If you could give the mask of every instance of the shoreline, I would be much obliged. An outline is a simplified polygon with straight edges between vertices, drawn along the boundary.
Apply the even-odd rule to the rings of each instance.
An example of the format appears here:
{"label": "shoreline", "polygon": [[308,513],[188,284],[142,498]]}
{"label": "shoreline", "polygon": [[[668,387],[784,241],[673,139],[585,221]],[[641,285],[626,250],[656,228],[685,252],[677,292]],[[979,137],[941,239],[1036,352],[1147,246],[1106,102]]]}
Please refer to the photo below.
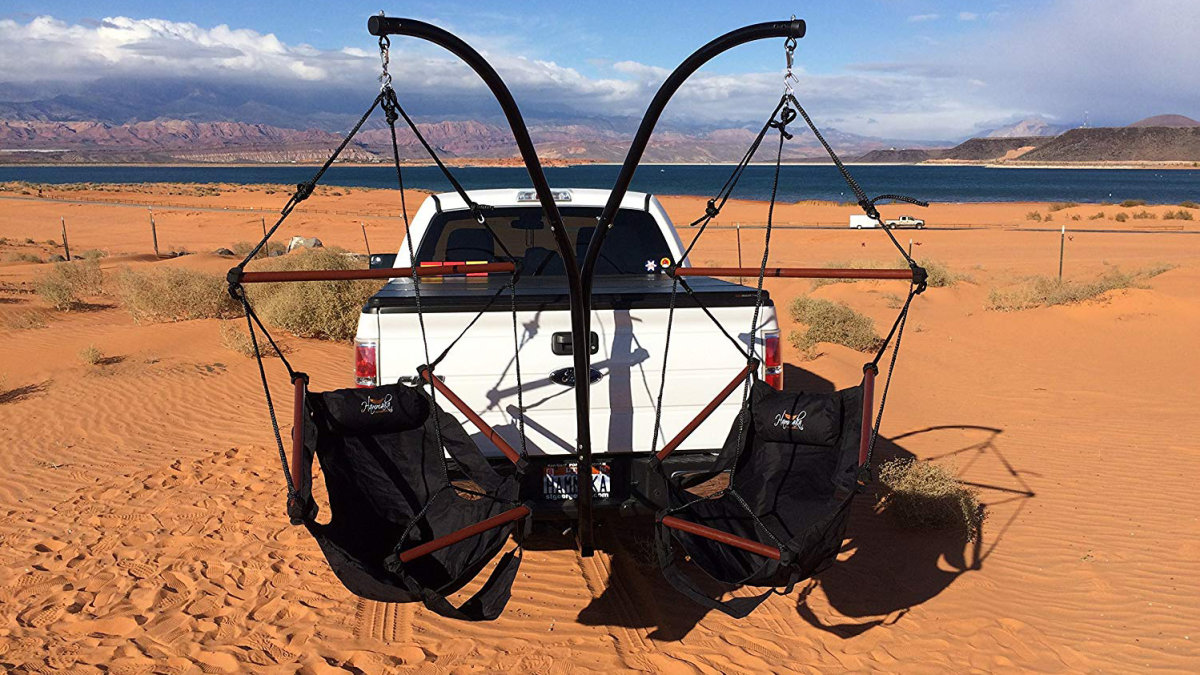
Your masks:
{"label": "shoreline", "polygon": [[[1025,163],[988,160],[966,161],[927,160],[919,163],[885,162],[843,162],[848,166],[927,167],[1006,169],[1093,170],[1200,170],[1200,162],[1184,160],[1160,161],[1130,161],[1062,163]],[[0,169],[23,168],[279,168],[283,167],[318,168],[322,163],[185,162],[0,162]],[[515,161],[510,163],[492,159],[447,161],[448,168],[524,169],[524,164]],[[678,167],[734,167],[737,162],[643,162],[639,166]],[[551,160],[543,163],[543,169],[564,169],[594,166],[619,167],[621,162],[559,162]],[[375,167],[389,168],[392,164],[384,162],[337,162],[333,166],[358,168]],[[833,161],[792,161],[782,161],[781,166],[834,166]],[[437,166],[432,162],[401,162],[403,168],[431,168]],[[774,162],[751,162],[750,166],[773,166]]]}

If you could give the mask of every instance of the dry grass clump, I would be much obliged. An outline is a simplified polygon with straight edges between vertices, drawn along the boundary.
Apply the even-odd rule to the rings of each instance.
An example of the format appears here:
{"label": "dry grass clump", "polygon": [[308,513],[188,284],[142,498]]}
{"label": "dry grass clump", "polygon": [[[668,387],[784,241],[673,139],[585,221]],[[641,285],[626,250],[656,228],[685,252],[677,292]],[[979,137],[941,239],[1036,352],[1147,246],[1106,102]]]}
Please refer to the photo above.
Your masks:
{"label": "dry grass clump", "polygon": [[1156,219],[1157,217],[1155,213],[1145,210],[1141,210],[1143,211],[1136,212],[1132,214],[1133,219],[1137,220],[1152,219]]}
{"label": "dry grass clump", "polygon": [[886,490],[879,502],[884,511],[894,516],[903,526],[919,529],[953,529],[971,541],[975,541],[986,516],[986,508],[979,502],[977,492],[961,483],[950,471],[933,463],[908,459],[894,459],[879,465],[878,480]]}
{"label": "dry grass clump", "polygon": [[240,307],[228,294],[225,280],[219,276],[182,268],[170,268],[145,271],[136,271],[127,267],[117,271],[112,280],[113,289],[119,300],[136,321],[169,322],[203,318],[227,318],[239,315]]}
{"label": "dry grass clump", "polygon": [[78,355],[80,360],[84,365],[93,366],[99,365],[104,360],[104,356],[100,349],[93,344],[81,350]]}
{"label": "dry grass clump", "polygon": [[1125,223],[1128,219],[1128,214],[1121,212],[1116,214],[1114,218],[1116,222]]}
{"label": "dry grass clump", "polygon": [[88,249],[73,255],[73,258],[77,258],[90,261],[97,260],[107,257],[108,253],[105,251],[97,249]]}
{"label": "dry grass clump", "polygon": [[32,310],[26,310],[5,315],[3,322],[4,327],[13,330],[27,330],[43,328],[47,327],[46,315],[44,311]]}
{"label": "dry grass clump", "polygon": [[1054,203],[1048,206],[1048,211],[1053,212],[1060,211],[1065,209],[1072,208],[1079,206],[1079,204],[1074,202],[1061,202],[1059,203]]}
{"label": "dry grass clump", "polygon": [[28,263],[40,264],[46,262],[39,255],[28,253],[14,253],[7,256],[7,260],[11,262]]}
{"label": "dry grass clump", "polygon": [[1040,222],[1044,219],[1042,215],[1039,211],[1031,211],[1027,212],[1025,216],[1026,220]]}
{"label": "dry grass clump", "polygon": [[[256,257],[275,257],[286,253],[286,246],[282,243],[274,241],[269,241]],[[251,242],[241,241],[232,245],[230,248],[236,256],[243,258],[249,254],[254,248],[257,242]]]}
{"label": "dry grass clump", "polygon": [[1088,220],[1101,220],[1106,218],[1104,211],[1100,211],[1093,215],[1088,217]]}
{"label": "dry grass clump", "polygon": [[[240,321],[222,321],[220,327],[220,339],[223,347],[249,358],[255,358],[255,350],[245,323]],[[263,336],[258,335],[258,349],[263,357],[279,357],[279,352]],[[285,344],[280,343],[276,340],[279,349],[286,353],[290,352],[289,347]]]}
{"label": "dry grass clump", "polygon": [[1163,220],[1182,220],[1189,221],[1193,220],[1193,215],[1187,210],[1181,209],[1177,211],[1167,211],[1163,216]]}
{"label": "dry grass clump", "polygon": [[882,341],[876,332],[871,318],[857,312],[843,303],[801,296],[795,299],[789,308],[793,319],[807,326],[805,332],[793,331],[789,336],[789,341],[796,348],[803,351],[809,350],[821,342],[835,343],[863,352],[867,352],[877,349]]}
{"label": "dry grass clump", "polygon": [[86,296],[102,294],[104,280],[102,272],[94,261],[57,262],[49,272],[37,278],[34,283],[34,289],[37,294],[55,309],[63,311],[78,307],[82,304],[82,298]]}
{"label": "dry grass clump", "polygon": [[[298,336],[334,340],[351,340],[356,333],[358,320],[362,307],[368,298],[382,286],[380,281],[326,281],[319,282],[256,284],[247,289],[256,313],[268,324],[282,328]],[[299,250],[288,255],[254,262],[248,267],[256,271],[317,269],[328,270],[363,269],[365,265],[359,260],[346,254],[344,250],[332,247]]]}
{"label": "dry grass clump", "polygon": [[1140,200],[1126,200],[1122,201],[1119,205],[1124,208],[1129,208],[1139,206],[1145,206],[1147,201],[1138,199]]}
{"label": "dry grass clump", "polygon": [[1181,202],[1179,206],[1185,208],[1196,209],[1200,209],[1200,205],[1196,202],[1188,200],[1188,201]]}
{"label": "dry grass clump", "polygon": [[1145,287],[1144,281],[1159,275],[1175,267],[1163,264],[1132,273],[1126,273],[1113,269],[1093,281],[1078,282],[1045,276],[1035,277],[1019,287],[1009,290],[991,289],[986,309],[997,311],[1016,311],[1038,307],[1073,304],[1093,299],[1113,290]]}

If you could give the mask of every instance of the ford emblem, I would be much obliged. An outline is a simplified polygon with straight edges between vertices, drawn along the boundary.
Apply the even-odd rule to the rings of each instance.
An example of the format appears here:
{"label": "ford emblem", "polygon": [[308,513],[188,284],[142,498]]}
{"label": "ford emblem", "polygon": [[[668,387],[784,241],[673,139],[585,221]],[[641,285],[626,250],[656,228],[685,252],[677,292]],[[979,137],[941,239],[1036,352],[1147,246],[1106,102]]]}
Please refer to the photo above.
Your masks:
{"label": "ford emblem", "polygon": [[[551,381],[564,386],[574,387],[575,383],[575,375],[573,367],[567,367],[552,372],[549,376]],[[602,379],[603,375],[600,371],[594,368],[589,368],[589,383],[593,384]]]}

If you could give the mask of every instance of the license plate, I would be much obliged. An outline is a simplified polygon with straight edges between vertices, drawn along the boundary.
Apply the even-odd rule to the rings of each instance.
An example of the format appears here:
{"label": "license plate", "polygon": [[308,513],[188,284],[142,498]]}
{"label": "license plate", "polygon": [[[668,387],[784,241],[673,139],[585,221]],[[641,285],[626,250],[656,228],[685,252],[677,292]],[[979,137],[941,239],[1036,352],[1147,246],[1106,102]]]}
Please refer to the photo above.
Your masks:
{"label": "license plate", "polygon": [[[549,466],[545,468],[543,480],[543,497],[548,500],[566,500],[578,498],[578,469],[576,463]],[[611,488],[610,467],[606,463],[592,466],[592,493],[595,498],[605,498],[611,496]]]}

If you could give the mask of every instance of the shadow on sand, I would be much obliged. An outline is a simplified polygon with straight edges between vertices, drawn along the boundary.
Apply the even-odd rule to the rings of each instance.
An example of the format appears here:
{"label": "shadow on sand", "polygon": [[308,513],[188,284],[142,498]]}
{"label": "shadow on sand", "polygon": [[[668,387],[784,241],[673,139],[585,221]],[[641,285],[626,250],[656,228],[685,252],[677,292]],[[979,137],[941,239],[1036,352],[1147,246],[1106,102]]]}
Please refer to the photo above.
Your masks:
{"label": "shadow on sand", "polygon": [[[907,530],[878,508],[875,491],[869,488],[854,503],[841,559],[796,592],[798,616],[810,625],[843,638],[852,638],[877,626],[895,623],[910,609],[938,595],[964,573],[979,569],[1034,493],[996,445],[1002,429],[969,425],[953,425],[919,430],[888,439],[880,436],[876,450],[876,464],[890,459],[915,457],[900,441],[926,434],[952,430],[978,440],[963,447],[954,447],[932,459],[960,456],[960,475],[966,483],[979,488],[989,507],[1017,499],[1018,509],[997,529],[977,532],[974,543],[959,534]],[[609,577],[592,582],[604,585],[601,594],[579,613],[578,620],[585,625],[615,625],[649,630],[650,639],[672,641],[683,639],[709,611],[682,598],[660,576],[653,555],[651,526],[620,522],[597,530],[599,545],[611,555]],[[967,480],[973,463],[987,455],[1002,463],[1014,480],[1014,487],[988,485]],[[788,365],[785,376],[788,391],[833,392],[834,384]],[[818,586],[833,612],[846,620],[831,621],[815,613],[806,600]],[[703,585],[715,598],[732,589],[705,577]],[[753,589],[742,589],[737,595],[750,595]]]}

